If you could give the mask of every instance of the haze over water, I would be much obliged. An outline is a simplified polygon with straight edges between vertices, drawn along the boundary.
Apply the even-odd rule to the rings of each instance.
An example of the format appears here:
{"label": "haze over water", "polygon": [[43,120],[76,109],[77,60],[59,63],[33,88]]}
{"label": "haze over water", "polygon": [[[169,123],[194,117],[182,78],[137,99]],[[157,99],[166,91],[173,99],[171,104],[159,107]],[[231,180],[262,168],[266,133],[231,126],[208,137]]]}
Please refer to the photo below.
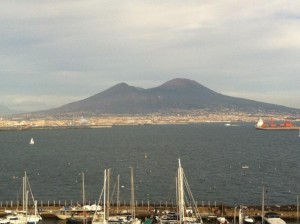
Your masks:
{"label": "haze over water", "polygon": [[[22,188],[22,177],[26,170],[35,198],[39,201],[55,200],[65,201],[82,201],[81,171],[85,172],[86,201],[97,202],[103,183],[103,170],[111,167],[111,187],[113,188],[118,174],[120,174],[121,196],[121,202],[130,200],[130,167],[134,166],[136,190],[136,200],[140,202],[149,200],[153,203],[166,202],[175,202],[175,179],[179,157],[185,172],[186,176],[195,199],[199,203],[224,203],[230,205],[261,205],[261,199],[262,185],[267,189],[266,200],[266,205],[279,205],[296,204],[296,195],[299,194],[300,171],[300,154],[299,150],[300,140],[297,131],[256,131],[252,123],[241,123],[236,126],[225,127],[223,123],[207,123],[191,125],[156,125],[134,126],[114,126],[110,128],[94,129],[40,130],[1,132],[0,139],[1,156],[0,171],[0,201],[21,200]],[[35,145],[29,145],[29,141],[32,136],[35,140]],[[242,166],[250,166],[244,170]]]}

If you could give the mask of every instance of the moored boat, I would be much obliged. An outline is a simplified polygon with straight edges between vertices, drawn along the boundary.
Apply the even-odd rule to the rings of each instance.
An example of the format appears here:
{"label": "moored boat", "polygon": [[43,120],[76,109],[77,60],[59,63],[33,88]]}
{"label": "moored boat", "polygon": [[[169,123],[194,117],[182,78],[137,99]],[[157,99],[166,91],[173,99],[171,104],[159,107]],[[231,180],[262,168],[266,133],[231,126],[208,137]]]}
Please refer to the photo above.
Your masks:
{"label": "moored boat", "polygon": [[254,217],[253,217],[246,215],[245,215],[243,211],[244,207],[241,207],[239,211],[239,224],[254,224],[255,222],[255,221]]}
{"label": "moored boat", "polygon": [[217,217],[216,221],[217,221],[218,224],[229,224],[229,222],[225,217],[221,216],[222,217]]}
{"label": "moored boat", "polygon": [[160,224],[167,224],[167,223],[169,224],[178,223],[179,218],[179,214],[175,212],[169,212],[161,216],[160,220]]}
{"label": "moored boat", "polygon": [[0,218],[0,224],[10,224],[10,220],[7,218]]}
{"label": "moored boat", "polygon": [[[178,159],[178,163],[179,165],[177,171],[176,187],[177,205],[177,212],[175,213],[166,213],[168,214],[162,216],[159,221],[160,224],[203,224],[203,222],[200,214],[197,208],[196,203],[193,196],[188,184],[183,168],[182,168],[180,159]],[[187,205],[186,201],[188,201],[191,206],[187,207]]]}
{"label": "moored boat", "polygon": [[73,216],[69,218],[65,219],[67,220],[67,223],[92,223],[93,218],[94,217],[89,214],[85,214],[87,215],[75,216]]}
{"label": "moored boat", "polygon": [[[23,209],[21,210],[16,210],[10,211],[6,210],[7,216],[6,214],[6,219],[8,219],[10,224],[35,224],[42,220],[42,218],[38,212],[37,209],[37,201],[35,200],[34,199],[26,172],[23,178],[23,199],[22,203],[23,205]],[[28,195],[30,191],[34,205],[34,211],[30,211],[28,207]]]}
{"label": "moored boat", "polygon": [[86,205],[82,207],[73,206],[75,207],[63,207],[58,210],[59,211],[53,212],[53,213],[57,218],[63,220],[67,220],[67,218],[75,217],[77,216],[81,216],[85,213],[93,213],[97,210],[101,210],[101,206],[91,205],[92,206]]}
{"label": "moored boat", "polygon": [[279,214],[275,212],[267,212],[264,216],[264,223],[269,224],[286,224],[286,222],[282,219],[281,218]]}

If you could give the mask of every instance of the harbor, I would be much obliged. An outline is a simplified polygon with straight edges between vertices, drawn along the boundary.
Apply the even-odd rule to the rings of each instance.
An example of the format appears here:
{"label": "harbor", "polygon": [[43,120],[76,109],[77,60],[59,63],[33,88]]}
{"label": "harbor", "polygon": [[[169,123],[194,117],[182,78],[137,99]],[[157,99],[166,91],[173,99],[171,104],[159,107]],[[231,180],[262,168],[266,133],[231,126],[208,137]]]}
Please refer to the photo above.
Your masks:
{"label": "harbor", "polygon": [[[199,206],[198,210],[202,218],[205,220],[210,218],[219,216],[223,214],[228,220],[234,220],[234,217],[238,218],[238,211],[239,207],[234,207],[223,205],[216,205],[212,206]],[[145,217],[149,217],[155,215],[161,215],[168,211],[176,211],[176,206],[173,206],[162,204],[149,203],[149,206],[146,202],[146,204],[138,204],[135,209],[136,216],[141,219],[145,219]],[[296,222],[299,218],[299,212],[297,212],[297,205],[288,205],[280,207],[276,206],[268,207],[268,211],[274,211],[280,214],[281,218],[288,222]],[[44,205],[40,205],[38,210],[43,218],[44,219],[58,219],[56,215],[65,208],[64,206],[43,204]],[[242,206],[246,208],[246,214],[259,220],[261,213],[261,206]],[[119,214],[125,213],[131,210],[130,204],[125,205],[121,205],[118,209],[116,205],[110,205],[110,214],[117,214],[117,210],[120,210]],[[5,210],[15,210],[19,207],[14,206],[12,207],[0,207],[0,216],[4,217],[6,214]]]}
{"label": "harbor", "polygon": [[279,0],[273,1],[101,1],[4,1],[1,6],[1,45],[0,146],[1,155],[0,170],[0,224],[300,224],[300,100],[299,77],[300,65],[296,60],[300,55],[300,2]]}

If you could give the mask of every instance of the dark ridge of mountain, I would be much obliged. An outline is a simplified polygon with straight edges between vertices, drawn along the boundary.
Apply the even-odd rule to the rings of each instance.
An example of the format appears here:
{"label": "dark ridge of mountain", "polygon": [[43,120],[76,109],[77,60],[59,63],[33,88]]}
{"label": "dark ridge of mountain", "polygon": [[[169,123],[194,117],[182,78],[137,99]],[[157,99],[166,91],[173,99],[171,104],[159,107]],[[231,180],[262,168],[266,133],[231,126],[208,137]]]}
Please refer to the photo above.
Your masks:
{"label": "dark ridge of mountain", "polygon": [[171,90],[184,91],[192,89],[196,89],[200,90],[200,89],[205,92],[215,92],[211,90],[195,81],[187,79],[180,78],[176,78],[166,82],[160,86],[155,88],[166,89]]}
{"label": "dark ridge of mountain", "polygon": [[195,81],[187,79],[178,78],[169,81],[157,87],[148,89],[144,89],[131,86],[125,83],[118,84],[102,92],[82,100],[64,105],[60,107],[39,113],[54,115],[61,114],[93,115],[114,114],[142,114],[159,113],[163,114],[185,112],[196,110],[203,109],[213,112],[223,112],[227,110],[244,112],[249,113],[255,113],[262,112],[269,113],[274,112],[299,114],[300,110],[283,106],[234,97],[227,96],[216,92],[202,85]]}
{"label": "dark ridge of mountain", "polygon": [[48,110],[47,112],[54,113],[77,113],[77,112],[85,114],[87,113],[98,114],[107,113],[116,114],[114,113],[120,114],[124,114],[131,113],[135,110],[138,110],[138,104],[143,98],[143,89],[133,87],[128,85],[124,83],[120,83],[102,92],[83,100],[64,105],[58,108],[52,110]]}

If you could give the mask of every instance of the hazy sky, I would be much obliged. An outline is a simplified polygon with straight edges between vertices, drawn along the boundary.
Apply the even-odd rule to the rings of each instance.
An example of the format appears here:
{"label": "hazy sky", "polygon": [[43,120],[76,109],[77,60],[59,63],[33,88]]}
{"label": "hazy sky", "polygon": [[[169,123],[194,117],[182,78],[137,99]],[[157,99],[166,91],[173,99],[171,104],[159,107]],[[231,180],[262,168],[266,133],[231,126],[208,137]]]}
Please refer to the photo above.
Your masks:
{"label": "hazy sky", "polygon": [[55,107],[91,96],[121,82],[138,87],[149,88],[157,86],[171,79],[180,77],[194,80],[219,93],[298,108],[300,107],[300,1],[265,0],[233,1],[206,0],[184,1],[142,0],[136,1],[130,0],[2,0],[0,10],[0,104],[19,110],[37,110]]}

